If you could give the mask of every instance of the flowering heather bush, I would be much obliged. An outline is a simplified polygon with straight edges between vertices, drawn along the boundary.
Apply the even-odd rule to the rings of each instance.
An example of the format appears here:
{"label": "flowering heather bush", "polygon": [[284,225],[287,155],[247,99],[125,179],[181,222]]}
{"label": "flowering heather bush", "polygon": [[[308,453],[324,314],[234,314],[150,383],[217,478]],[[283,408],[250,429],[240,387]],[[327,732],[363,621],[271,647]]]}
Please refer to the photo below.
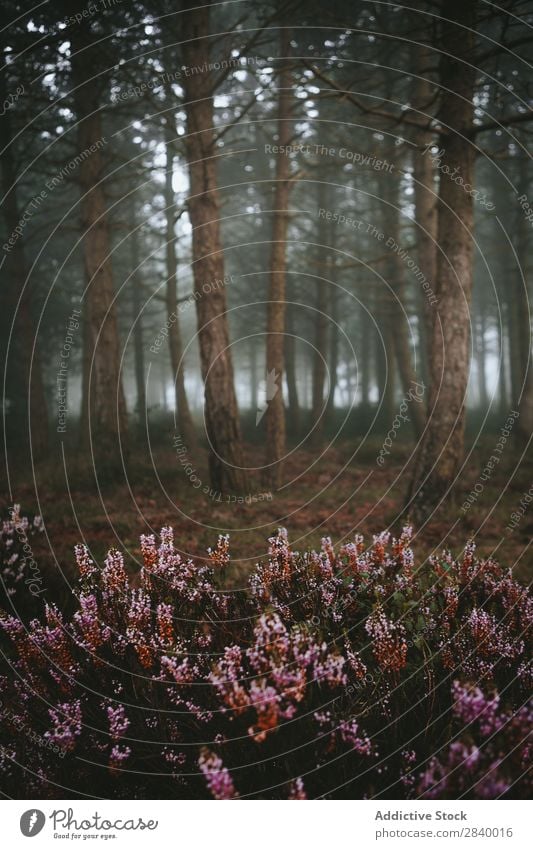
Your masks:
{"label": "flowering heather bush", "polygon": [[21,595],[27,595],[30,591],[34,596],[39,594],[39,582],[38,577],[32,569],[33,559],[30,542],[31,538],[45,529],[40,515],[31,520],[27,517],[21,515],[19,504],[15,504],[9,512],[9,518],[3,520],[0,535],[0,556],[1,594],[2,602],[5,606],[6,596],[11,597],[17,596],[19,602]]}
{"label": "flowering heather bush", "polygon": [[367,548],[361,536],[336,551],[328,537],[319,552],[293,553],[283,528],[271,540],[267,559],[255,568],[246,591],[224,591],[224,574],[229,562],[229,538],[221,536],[207,566],[182,559],[174,546],[172,529],[164,528],[158,545],[153,535],[141,537],[142,567],[132,578],[119,550],[110,551],[101,570],[83,545],[76,548],[79,577],[76,612],[68,620],[52,603],[27,627],[7,612],[0,622],[12,668],[3,680],[2,769],[10,796],[50,798],[91,795],[113,798],[335,798],[392,798],[523,797],[532,791],[526,770],[531,709],[526,702],[532,675],[529,657],[533,605],[528,591],[492,560],[478,561],[470,544],[458,562],[448,554],[432,558],[426,568],[416,570],[409,527],[396,539],[380,533]]}

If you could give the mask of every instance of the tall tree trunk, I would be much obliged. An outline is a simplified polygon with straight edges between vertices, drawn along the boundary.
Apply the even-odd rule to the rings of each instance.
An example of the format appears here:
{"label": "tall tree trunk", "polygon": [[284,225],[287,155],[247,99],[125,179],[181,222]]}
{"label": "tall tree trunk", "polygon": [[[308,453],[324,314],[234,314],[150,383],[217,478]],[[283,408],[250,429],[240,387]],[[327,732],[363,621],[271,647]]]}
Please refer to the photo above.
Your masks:
{"label": "tall tree trunk", "polygon": [[285,358],[285,374],[287,387],[288,405],[288,429],[293,435],[297,435],[300,430],[300,407],[298,391],[296,361],[296,344],[294,322],[294,306],[289,304],[287,310],[287,332],[285,336],[284,352]]}
{"label": "tall tree trunk", "polygon": [[[315,309],[314,318],[315,332],[313,358],[313,384],[312,389],[311,440],[315,443],[319,442],[323,432],[325,408],[324,401],[324,393],[326,374],[328,330],[327,309],[329,279],[332,266],[330,245],[331,231],[331,223],[317,216],[318,228],[316,240],[318,246],[315,288]],[[323,180],[318,181],[318,209],[327,209],[331,207],[327,183]]]}
{"label": "tall tree trunk", "polygon": [[375,336],[375,355],[376,379],[378,390],[378,402],[381,406],[380,417],[387,430],[395,415],[395,381],[396,375],[393,332],[388,295],[378,291],[376,295],[376,313],[378,317],[378,326]]}
{"label": "tall tree trunk", "polygon": [[[82,315],[82,368],[81,391],[81,401],[78,439],[80,450],[84,450],[89,446],[90,438],[90,424],[93,417],[91,409],[90,381],[91,367],[91,340],[89,320],[86,309]],[[85,289],[87,290],[88,286],[88,278],[86,266],[84,268]]]}
{"label": "tall tree trunk", "polygon": [[[285,450],[285,413],[281,388],[284,368],[284,349],[286,290],[286,243],[288,224],[288,213],[290,165],[288,156],[278,155],[276,162],[276,178],[274,194],[271,259],[267,317],[266,360],[267,382],[272,386],[266,414],[266,456],[267,462],[266,477],[267,485],[276,490],[282,482],[282,460]],[[291,115],[292,85],[290,66],[290,30],[286,27],[280,27],[280,49],[281,65],[278,80],[278,144],[285,146],[290,143],[292,131]]]}
{"label": "tall tree trunk", "polygon": [[143,326],[143,304],[142,285],[139,267],[140,263],[138,238],[140,234],[136,228],[135,209],[132,209],[132,232],[130,237],[132,241],[131,251],[132,263],[131,285],[132,291],[132,309],[134,356],[134,367],[136,391],[136,408],[139,419],[140,431],[144,427],[146,412],[146,385]]}
{"label": "tall tree trunk", "polygon": [[197,443],[195,430],[186,393],[182,342],[177,297],[177,264],[175,222],[175,196],[173,186],[174,158],[173,146],[176,134],[173,130],[173,124],[167,124],[166,131],[166,161],[165,184],[166,232],[166,268],[167,272],[166,289],[166,298],[169,352],[174,385],[177,420],[179,432],[188,448],[194,448]]}
{"label": "tall tree trunk", "polygon": [[[517,339],[517,360],[519,372],[517,384],[516,408],[520,414],[517,420],[516,433],[522,443],[529,443],[533,434],[533,362],[531,318],[530,256],[530,238],[529,224],[521,208],[516,203],[516,214],[518,218],[515,229],[515,247],[519,266],[516,272],[516,299],[517,321],[515,331]],[[527,194],[529,190],[529,160],[523,153],[520,159],[519,188],[519,195]]]}
{"label": "tall tree trunk", "polygon": [[[442,98],[439,117],[445,133],[441,138],[441,166],[448,166],[449,171],[441,173],[438,212],[437,303],[431,338],[431,378],[428,425],[421,444],[408,494],[407,506],[416,521],[424,521],[451,490],[464,456],[465,404],[470,360],[469,330],[473,255],[473,205],[471,195],[464,190],[464,184],[472,185],[474,177],[474,149],[469,137],[472,129],[475,69],[472,65],[477,2],[466,3],[462,0],[445,0],[442,7],[442,48],[440,74]],[[461,174],[463,185],[447,176],[455,173]]]}
{"label": "tall tree trunk", "polygon": [[257,337],[253,336],[248,340],[249,354],[250,380],[250,407],[252,411],[256,411],[258,407],[258,388]]}
{"label": "tall tree trunk", "polygon": [[[25,402],[20,412],[29,441],[32,457],[37,460],[45,456],[48,448],[48,415],[37,333],[31,310],[31,290],[28,284],[27,267],[23,237],[19,237],[7,256],[6,267],[9,282],[8,305],[14,322],[15,332],[11,338],[11,345],[16,337],[20,343],[16,355],[22,358],[22,379]],[[17,195],[16,172],[12,149],[12,131],[9,110],[6,110],[0,121],[0,147],[2,151],[0,159],[3,211],[8,239],[21,221]],[[5,67],[0,70],[0,103],[5,103],[7,98]]]}
{"label": "tall tree trunk", "polygon": [[359,374],[361,397],[361,403],[364,407],[368,407],[370,400],[371,366],[373,361],[371,341],[373,336],[371,331],[373,329],[366,311],[361,307],[359,313],[359,320],[361,331],[361,349],[362,355],[358,370]]}
{"label": "tall tree trunk", "polygon": [[191,0],[187,0],[183,5],[183,59],[186,66],[206,68],[200,72],[185,76],[184,85],[186,99],[187,129],[186,144],[190,182],[188,209],[193,230],[192,243],[194,276],[201,368],[204,384],[206,429],[210,447],[209,468],[212,487],[219,491],[246,491],[247,477],[244,468],[244,455],[235,389],[227,319],[224,279],[224,259],[221,242],[219,201],[217,183],[213,100],[214,74],[208,70],[210,61],[209,34],[210,2],[200,6]]}
{"label": "tall tree trunk", "polygon": [[480,408],[485,412],[488,408],[488,395],[486,373],[486,324],[485,305],[482,299],[479,308],[480,311],[477,334],[476,356],[477,364]]}
{"label": "tall tree trunk", "polygon": [[[335,406],[334,400],[338,383],[339,345],[339,291],[333,279],[330,288],[329,310],[331,322],[330,326],[329,345],[329,363],[330,379],[329,392],[326,404],[326,418],[329,421],[333,415]],[[334,255],[333,254],[332,267],[332,274],[335,263]]]}
{"label": "tall tree trunk", "polygon": [[[403,391],[405,397],[412,398],[419,376],[415,373],[412,363],[411,348],[409,339],[405,293],[405,268],[404,261],[399,255],[402,239],[400,233],[400,212],[399,181],[392,175],[387,175],[383,199],[383,222],[386,244],[392,239],[392,245],[388,249],[386,262],[387,288],[385,298],[388,309],[388,330],[392,335],[397,368]],[[409,408],[409,415],[415,436],[418,440],[423,431],[425,423],[425,404],[421,401],[411,401]],[[389,149],[389,155],[394,156],[393,151]],[[416,397],[422,398],[421,394],[417,392]]]}
{"label": "tall tree trunk", "polygon": [[[85,22],[73,28],[71,39],[74,98],[77,122],[77,142],[79,153],[82,157],[79,169],[84,260],[87,282],[84,304],[88,325],[86,339],[90,349],[83,354],[90,361],[89,402],[91,417],[90,428],[93,450],[107,458],[118,449],[119,434],[123,446],[127,431],[127,416],[120,369],[120,348],[114,294],[110,228],[103,185],[104,175],[103,138],[100,103],[102,81],[96,73],[98,58],[94,56],[93,43],[94,39],[89,24]],[[83,426],[82,435],[89,431]]]}
{"label": "tall tree trunk", "polygon": [[[429,131],[420,129],[416,134],[417,149],[413,150],[413,170],[416,234],[418,266],[430,288],[434,291],[436,276],[437,250],[437,200],[434,167],[430,156],[424,152],[434,139],[434,134]],[[426,44],[415,45],[415,54],[414,59],[416,76],[413,81],[412,107],[420,112],[413,116],[423,125],[427,125],[434,96],[435,85],[428,79],[434,53]],[[432,329],[435,310],[431,304],[421,281],[417,299],[420,307],[420,351],[422,363],[421,373],[425,383],[429,384],[429,365],[431,358]]]}
{"label": "tall tree trunk", "polygon": [[500,319],[498,323],[498,339],[500,360],[498,376],[499,398],[499,409],[502,417],[506,417],[509,402],[508,381],[508,352],[506,336],[506,317],[508,310],[508,306],[502,299],[501,308]]}

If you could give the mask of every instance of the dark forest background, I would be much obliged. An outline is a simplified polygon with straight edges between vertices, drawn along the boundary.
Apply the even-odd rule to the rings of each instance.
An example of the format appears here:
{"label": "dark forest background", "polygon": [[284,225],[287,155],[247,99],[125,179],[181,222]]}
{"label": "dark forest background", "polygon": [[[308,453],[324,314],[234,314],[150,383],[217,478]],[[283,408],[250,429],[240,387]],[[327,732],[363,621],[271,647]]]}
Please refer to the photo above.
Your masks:
{"label": "dark forest background", "polygon": [[107,0],[37,5],[5,1],[2,41],[0,152],[2,208],[0,270],[4,504],[43,515],[46,532],[36,546],[50,570],[69,564],[73,545],[82,538],[102,550],[115,539],[135,551],[139,533],[166,523],[176,526],[177,543],[188,553],[201,554],[219,533],[231,532],[238,563],[254,562],[272,528],[287,525],[301,548],[328,534],[341,541],[360,529],[373,533],[411,518],[427,552],[469,538],[525,574],[533,517],[530,509],[533,376],[531,365],[532,91],[533,3],[514,0],[499,6],[483,2],[420,2],[408,5],[366,2],[234,2],[206,4]]}

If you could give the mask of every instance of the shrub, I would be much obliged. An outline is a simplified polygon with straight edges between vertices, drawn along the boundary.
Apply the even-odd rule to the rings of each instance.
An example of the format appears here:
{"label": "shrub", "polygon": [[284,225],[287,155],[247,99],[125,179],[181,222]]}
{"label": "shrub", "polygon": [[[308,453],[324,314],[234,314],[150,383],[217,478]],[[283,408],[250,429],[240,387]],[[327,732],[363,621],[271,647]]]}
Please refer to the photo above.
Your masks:
{"label": "shrub", "polygon": [[32,537],[44,531],[44,526],[40,516],[36,516],[32,519],[21,515],[19,504],[15,504],[9,512],[9,517],[2,521],[2,528],[0,532],[0,605],[9,608],[9,599],[16,599],[16,606],[19,611],[23,608],[36,606],[28,603],[28,595],[34,599],[39,597],[42,591],[42,577],[33,557],[31,542]]}
{"label": "shrub", "polygon": [[224,576],[229,560],[229,538],[220,536],[206,566],[182,558],[175,547],[171,528],[162,528],[159,545],[153,536],[141,537],[142,567],[130,577],[121,552],[111,549],[101,570],[83,545],[75,548],[79,574],[76,612],[68,619],[52,603],[26,628],[18,617],[5,613],[0,622],[13,670],[3,677],[2,765],[11,796],[60,798],[96,795],[111,798],[392,798],[523,797],[532,790],[524,770],[528,751],[526,732],[532,714],[525,704],[531,681],[531,666],[527,663],[532,615],[530,594],[493,560],[477,560],[471,544],[457,561],[448,553],[433,557],[427,566],[416,570],[409,527],[396,540],[382,532],[367,548],[361,535],[337,551],[326,537],[319,552],[293,552],[283,528],[269,542],[268,557],[253,570],[247,590],[225,591]]}

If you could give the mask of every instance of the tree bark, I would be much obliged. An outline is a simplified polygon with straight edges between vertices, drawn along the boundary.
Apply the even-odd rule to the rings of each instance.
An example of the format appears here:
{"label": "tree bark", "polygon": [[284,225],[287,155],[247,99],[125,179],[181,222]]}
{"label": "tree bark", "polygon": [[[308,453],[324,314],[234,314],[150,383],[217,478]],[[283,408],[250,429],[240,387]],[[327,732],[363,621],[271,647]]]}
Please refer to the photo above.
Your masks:
{"label": "tree bark", "polygon": [[[443,23],[440,75],[441,97],[440,124],[448,130],[442,140],[441,166],[447,166],[448,172],[441,171],[438,210],[437,305],[431,336],[431,382],[429,400],[429,418],[424,438],[421,443],[408,495],[407,507],[417,523],[427,519],[442,500],[450,493],[464,455],[465,403],[470,361],[470,342],[469,331],[472,282],[473,242],[472,236],[473,216],[472,196],[464,190],[464,184],[472,185],[474,177],[474,148],[469,139],[473,123],[473,103],[475,70],[472,65],[477,2],[465,3],[461,0],[445,0],[442,7]],[[455,173],[461,174],[463,185],[449,177]]]}
{"label": "tree bark", "polygon": [[[401,247],[399,182],[394,175],[387,175],[385,189],[383,195],[383,223],[386,241],[393,239],[393,246],[388,248],[386,264],[387,284],[385,299],[388,310],[388,331],[392,334],[395,357],[404,397],[412,398],[415,385],[420,382],[413,366],[406,313],[405,294],[405,272],[404,261],[394,246]],[[409,403],[409,416],[416,440],[422,434],[425,423],[425,403],[421,400]],[[393,157],[393,152],[389,149],[389,155]],[[393,364],[391,360],[390,366],[392,371]],[[422,396],[417,392],[417,398]]]}
{"label": "tree bark", "polygon": [[389,300],[388,296],[382,292],[377,292],[376,312],[378,319],[378,328],[375,334],[375,355],[376,379],[378,390],[378,401],[381,405],[380,418],[388,430],[394,417],[396,372],[394,350],[394,342],[390,311]]}
{"label": "tree bark", "polygon": [[177,264],[175,222],[175,196],[173,186],[174,158],[173,146],[176,134],[172,124],[167,124],[166,131],[165,207],[166,211],[166,264],[167,268],[166,295],[169,352],[174,385],[178,429],[185,443],[189,448],[194,449],[197,443],[195,430],[186,393],[182,341],[177,299]]}
{"label": "tree bark", "polygon": [[[118,436],[123,444],[127,434],[127,415],[120,368],[120,348],[114,294],[110,228],[103,185],[104,173],[104,161],[102,150],[105,143],[102,130],[100,103],[102,81],[96,74],[98,59],[94,56],[93,37],[88,23],[72,28],[72,70],[77,127],[78,152],[82,157],[79,167],[84,260],[87,282],[84,304],[88,325],[85,340],[89,346],[84,355],[90,362],[90,376],[88,388],[89,402],[85,408],[90,411],[90,436],[93,450],[105,457],[118,450]],[[81,437],[89,432],[82,422]]]}
{"label": "tree bark", "polygon": [[[48,447],[48,415],[45,390],[36,328],[31,309],[31,290],[28,284],[27,266],[23,235],[15,243],[7,255],[6,268],[8,272],[9,288],[8,298],[9,310],[13,317],[15,332],[11,338],[11,345],[16,337],[21,344],[16,354],[22,358],[22,378],[25,402],[19,412],[29,439],[31,455],[36,461],[46,455]],[[16,170],[12,150],[12,130],[9,110],[6,110],[0,121],[0,148],[2,152],[0,159],[3,211],[8,239],[21,221],[16,180]],[[4,103],[8,95],[4,67],[0,72],[0,103]]]}
{"label": "tree bark", "polygon": [[287,387],[288,403],[288,429],[292,435],[298,435],[300,428],[300,406],[297,381],[296,356],[296,346],[294,322],[294,306],[289,304],[287,311],[287,333],[285,337],[284,353],[285,357],[285,375]]}
{"label": "tree bark", "polygon": [[[413,152],[413,171],[417,253],[418,266],[433,291],[436,278],[437,248],[437,202],[434,167],[430,156],[424,152],[435,138],[433,132],[420,129],[416,133],[417,148]],[[422,125],[428,123],[428,115],[434,96],[434,86],[428,78],[428,68],[431,64],[434,51],[424,44],[415,46],[415,72],[418,76],[413,79],[412,107],[422,113],[414,116]],[[421,373],[425,383],[429,383],[432,331],[435,312],[421,284],[416,284],[420,286],[418,300],[420,307],[420,351],[422,363]]]}
{"label": "tree bark", "polygon": [[[277,155],[276,166],[269,289],[267,316],[266,361],[267,380],[277,385],[278,390],[268,402],[266,414],[266,484],[276,490],[282,483],[282,461],[285,450],[286,433],[282,386],[284,366],[284,345],[286,298],[286,243],[288,224],[288,212],[290,167],[289,156]],[[290,67],[290,30],[282,26],[280,30],[280,50],[281,64],[278,82],[278,144],[286,146],[290,143],[292,131],[291,117],[292,83]]]}
{"label": "tree bark", "polygon": [[183,3],[183,59],[186,67],[199,68],[203,71],[184,76],[184,85],[186,100],[187,127],[186,146],[190,178],[189,215],[193,229],[192,242],[194,277],[201,369],[204,382],[206,431],[209,442],[209,468],[211,484],[216,491],[246,491],[247,477],[244,468],[244,456],[231,357],[224,285],[224,261],[220,232],[220,216],[216,169],[216,154],[213,107],[213,73],[209,71],[209,31],[210,3],[199,6],[192,0]]}
{"label": "tree bark", "polygon": [[488,408],[488,396],[486,372],[486,324],[485,305],[482,299],[479,308],[479,320],[478,324],[476,353],[478,376],[479,395],[480,407],[485,412]]}
{"label": "tree bark", "polygon": [[[533,434],[533,375],[531,318],[530,305],[531,301],[530,280],[530,238],[529,224],[524,213],[515,200],[517,218],[515,230],[516,235],[515,239],[516,251],[519,266],[516,271],[516,313],[517,321],[515,330],[517,351],[516,355],[518,367],[516,407],[520,414],[517,420],[516,434],[522,443],[529,443]],[[527,194],[530,183],[528,176],[529,160],[522,154],[520,162],[518,195]]]}
{"label": "tree bark", "polygon": [[[318,227],[316,241],[318,246],[317,255],[317,266],[315,286],[315,311],[314,316],[315,332],[313,358],[312,389],[312,403],[310,436],[313,443],[320,442],[323,430],[325,413],[324,396],[327,356],[328,325],[326,312],[327,308],[329,280],[332,266],[330,245],[331,231],[331,223],[321,219],[317,216]],[[321,179],[318,183],[318,209],[327,209],[331,207],[327,183]]]}
{"label": "tree bark", "polygon": [[131,250],[132,262],[131,287],[132,291],[132,309],[134,356],[134,367],[136,391],[136,408],[139,419],[140,431],[144,427],[146,412],[146,382],[144,348],[143,317],[143,298],[139,266],[140,262],[138,241],[140,232],[136,229],[135,212],[134,208],[131,222],[132,230],[131,236],[132,246]]}
{"label": "tree bark", "polygon": [[371,342],[374,334],[371,332],[373,329],[366,311],[361,307],[359,313],[359,320],[361,332],[361,347],[362,355],[358,370],[358,375],[360,383],[361,399],[361,405],[368,408],[370,401],[371,370],[373,363],[372,349]]}
{"label": "tree bark", "polygon": [[257,344],[257,337],[253,336],[248,340],[249,356],[250,380],[250,407],[254,414],[258,407],[259,402],[258,395],[258,391]]}

